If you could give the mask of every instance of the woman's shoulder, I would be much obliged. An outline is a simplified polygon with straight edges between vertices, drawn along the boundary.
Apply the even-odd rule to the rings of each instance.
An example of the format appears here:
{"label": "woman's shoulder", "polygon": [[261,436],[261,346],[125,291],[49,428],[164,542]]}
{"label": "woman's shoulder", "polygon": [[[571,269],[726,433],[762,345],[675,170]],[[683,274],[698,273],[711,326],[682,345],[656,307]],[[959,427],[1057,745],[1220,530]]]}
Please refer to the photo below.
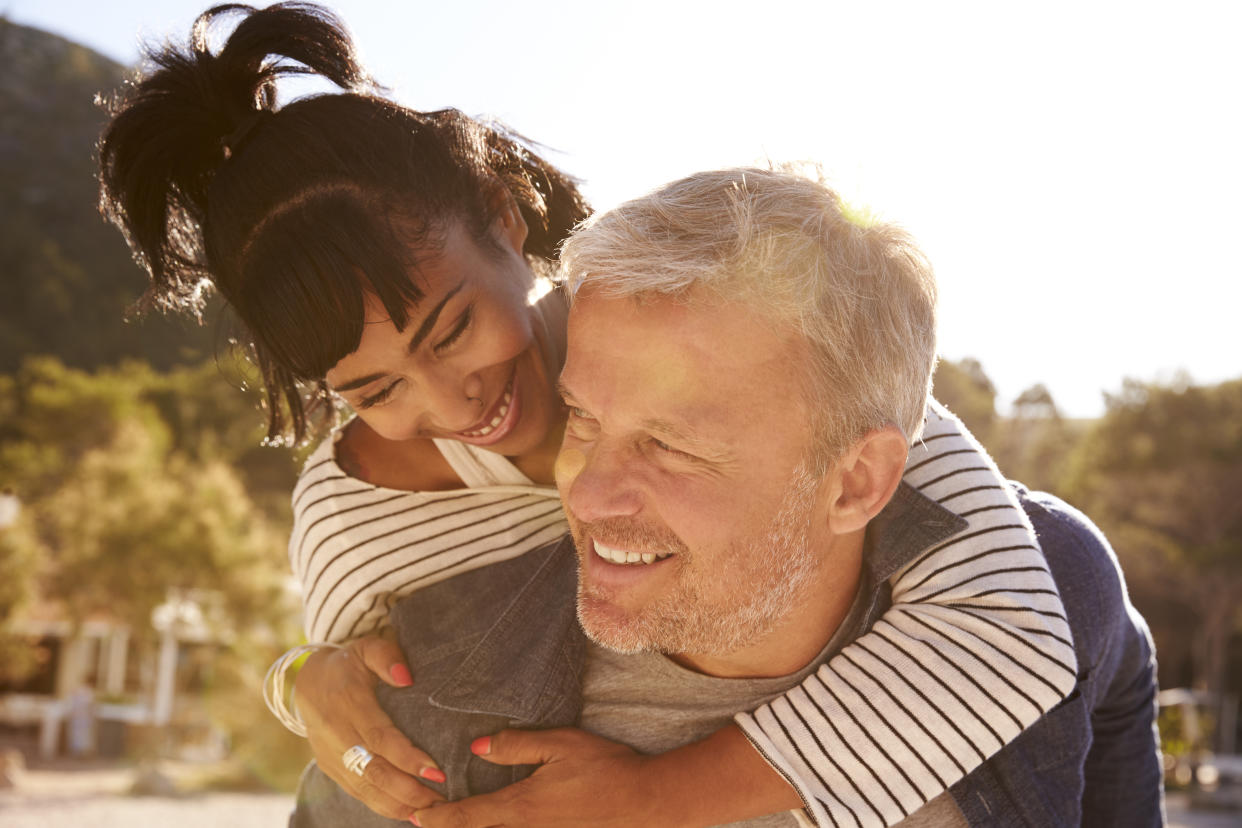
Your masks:
{"label": "woman's shoulder", "polygon": [[391,490],[418,492],[443,491],[462,488],[462,482],[431,440],[390,441],[377,434],[359,418],[354,418],[327,438],[308,460],[302,474],[302,479],[328,465],[344,478]]}

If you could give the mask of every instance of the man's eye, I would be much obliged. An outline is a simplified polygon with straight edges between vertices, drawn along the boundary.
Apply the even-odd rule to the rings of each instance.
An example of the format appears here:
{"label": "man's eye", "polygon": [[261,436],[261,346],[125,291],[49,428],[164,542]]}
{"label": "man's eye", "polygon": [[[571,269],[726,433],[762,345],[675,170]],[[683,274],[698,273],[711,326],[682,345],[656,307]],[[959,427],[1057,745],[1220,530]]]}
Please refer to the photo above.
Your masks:
{"label": "man's eye", "polygon": [[473,316],[473,306],[469,306],[457,321],[450,332],[440,341],[434,346],[434,350],[438,353],[449,348],[469,329]]}
{"label": "man's eye", "polygon": [[591,419],[591,418],[588,412],[581,408],[573,406],[569,406],[568,410],[571,417],[578,419]]}
{"label": "man's eye", "polygon": [[675,448],[660,440],[652,438],[651,442],[653,446],[663,453],[682,458],[693,459],[693,455]]}
{"label": "man's eye", "polygon": [[373,395],[361,397],[358,404],[359,409],[366,409],[381,404],[391,397],[398,383],[395,381]]}

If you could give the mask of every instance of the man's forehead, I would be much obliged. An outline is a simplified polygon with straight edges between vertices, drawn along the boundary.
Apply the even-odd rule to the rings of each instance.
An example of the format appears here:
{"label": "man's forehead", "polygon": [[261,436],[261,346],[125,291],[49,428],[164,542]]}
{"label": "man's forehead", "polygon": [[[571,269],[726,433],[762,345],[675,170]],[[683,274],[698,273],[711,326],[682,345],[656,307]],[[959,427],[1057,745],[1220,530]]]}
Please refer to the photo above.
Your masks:
{"label": "man's forehead", "polygon": [[789,402],[798,396],[801,374],[793,365],[799,358],[791,343],[741,304],[710,301],[686,302],[684,297],[615,297],[597,291],[584,295],[571,311],[567,359],[562,383],[569,394],[594,396],[602,391],[609,396],[582,401],[603,406],[621,399],[635,407],[634,414],[668,429],[688,430],[702,422],[701,432],[726,409],[733,421],[762,413],[758,409],[776,408],[790,416]]}
{"label": "man's forehead", "polygon": [[692,343],[686,338],[689,307],[674,297],[658,296],[614,296],[593,286],[582,291],[570,310],[566,375],[589,375],[605,368],[625,373],[644,388],[654,393],[674,392],[685,387],[693,379],[693,351],[714,346],[712,338],[696,337]]}

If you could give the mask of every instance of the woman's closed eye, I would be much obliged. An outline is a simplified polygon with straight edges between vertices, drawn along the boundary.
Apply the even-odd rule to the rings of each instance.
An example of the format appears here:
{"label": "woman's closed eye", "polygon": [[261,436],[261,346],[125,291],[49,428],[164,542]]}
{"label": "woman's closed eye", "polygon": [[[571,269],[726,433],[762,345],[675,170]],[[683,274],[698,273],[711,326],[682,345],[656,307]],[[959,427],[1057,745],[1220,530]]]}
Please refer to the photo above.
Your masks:
{"label": "woman's closed eye", "polygon": [[360,398],[357,407],[361,409],[367,409],[383,403],[389,399],[392,395],[401,380],[395,380],[376,393],[366,396]]}
{"label": "woman's closed eye", "polygon": [[461,338],[470,327],[473,317],[473,305],[467,307],[455,323],[449,333],[442,339],[434,345],[434,351],[438,354],[447,350]]}

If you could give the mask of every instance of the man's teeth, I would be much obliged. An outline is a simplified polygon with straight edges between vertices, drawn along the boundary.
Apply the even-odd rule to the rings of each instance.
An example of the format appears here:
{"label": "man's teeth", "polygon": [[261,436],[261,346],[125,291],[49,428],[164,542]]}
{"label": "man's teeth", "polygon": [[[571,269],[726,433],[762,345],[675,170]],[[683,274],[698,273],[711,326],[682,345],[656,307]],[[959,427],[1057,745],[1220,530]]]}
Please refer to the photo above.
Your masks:
{"label": "man's teeth", "polygon": [[595,540],[593,544],[596,552],[600,557],[614,564],[650,564],[658,560],[662,560],[671,556],[671,553],[641,553],[634,551],[628,551],[607,546]]}
{"label": "man's teeth", "polygon": [[503,401],[498,411],[489,424],[480,429],[473,431],[463,432],[464,436],[477,437],[486,436],[492,432],[496,426],[500,424],[508,412],[512,399],[511,384],[506,390],[503,397]]}

